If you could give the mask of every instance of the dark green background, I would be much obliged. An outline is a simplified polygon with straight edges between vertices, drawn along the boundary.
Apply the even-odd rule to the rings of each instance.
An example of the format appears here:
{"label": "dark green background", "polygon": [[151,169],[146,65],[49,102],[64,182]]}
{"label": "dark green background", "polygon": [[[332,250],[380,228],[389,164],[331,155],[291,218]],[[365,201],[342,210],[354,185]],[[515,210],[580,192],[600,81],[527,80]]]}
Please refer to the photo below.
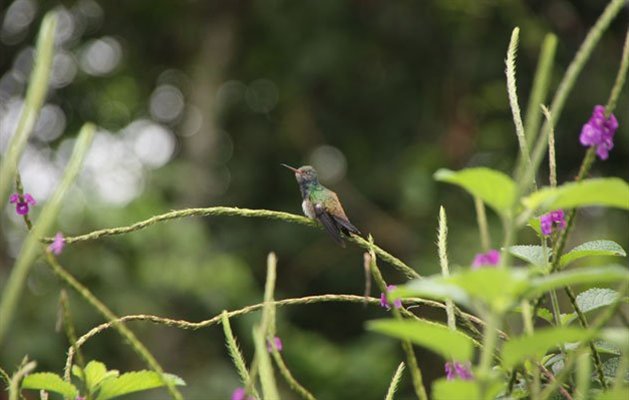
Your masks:
{"label": "dark green background", "polygon": [[[347,173],[329,186],[338,193],[351,220],[365,233],[373,234],[377,242],[425,275],[438,272],[435,238],[438,208],[444,204],[449,218],[449,251],[452,264],[466,267],[480,247],[472,200],[461,190],[435,182],[431,175],[438,169],[484,165],[510,173],[514,165],[517,145],[506,93],[504,61],[512,27],[521,27],[517,67],[519,103],[525,110],[541,43],[548,31],[559,37],[550,95],[592,24],[604,8],[604,1],[357,1],[101,1],[102,18],[67,48],[76,55],[87,40],[112,35],[122,46],[122,63],[110,74],[96,78],[80,71],[72,84],[51,93],[47,101],[62,106],[68,123],[64,136],[49,145],[53,150],[89,119],[115,134],[135,119],[148,116],[148,100],[165,70],[185,96],[185,116],[167,126],[177,135],[177,150],[168,165],[145,173],[143,194],[123,207],[110,206],[86,191],[87,207],[78,214],[67,204],[62,225],[67,236],[130,223],[173,209],[225,205],[301,213],[299,193],[292,174],[279,166],[282,161],[296,166],[310,162],[311,152],[323,144],[336,147],[346,158]],[[267,252],[274,250],[279,258],[276,299],[331,293],[363,294],[362,250],[352,245],[340,249],[321,231],[276,221],[218,217],[170,222],[131,234],[67,247],[59,261],[119,315],[145,313],[195,321],[261,301]],[[284,358],[298,380],[322,399],[382,399],[393,372],[403,356],[397,341],[364,330],[366,320],[388,316],[384,309],[342,304],[316,304],[278,309],[278,332],[284,343]],[[183,391],[187,398],[226,398],[240,382],[227,354],[220,326],[193,332],[134,322],[130,325],[167,371],[180,375],[189,384]],[[25,354],[39,362],[39,370],[62,371],[68,340],[55,329],[60,282],[41,261],[33,269],[7,342],[0,352],[0,365],[11,371]],[[559,183],[573,179],[584,153],[577,136],[595,104],[605,104],[615,77],[627,23],[626,9],[613,23],[582,72],[556,129]],[[569,247],[587,240],[611,239],[629,248],[627,213],[611,210],[581,211]],[[144,368],[142,361],[111,331],[92,339],[84,349],[86,357],[123,371]],[[279,101],[269,112],[257,112],[242,98],[220,103],[216,94],[226,81],[239,81],[245,88],[261,78],[274,83]],[[628,177],[627,97],[622,95],[616,114],[621,123],[609,161],[596,163],[591,175]],[[76,3],[41,1],[35,21],[19,41],[1,46],[0,71],[7,72],[22,47],[32,44],[43,12],[59,6],[72,10]],[[3,215],[0,279],[5,282],[13,262],[6,242],[23,236],[24,227],[10,221]],[[71,306],[79,335],[101,322],[102,318],[72,291]],[[248,361],[252,357],[251,328],[259,314],[234,319],[233,326]],[[418,348],[417,353],[427,383],[443,375],[443,360]],[[185,135],[192,105],[204,116],[201,128],[195,135]],[[502,241],[499,220],[489,211],[494,248]],[[385,278],[392,283],[403,283],[403,277],[381,262]],[[402,398],[412,395],[410,380],[406,374],[401,383]],[[418,314],[440,320],[442,313],[419,307]],[[534,243],[532,232],[522,232],[520,243]],[[537,182],[547,184],[547,169],[544,164]],[[296,398],[282,381],[281,388],[288,398]]]}

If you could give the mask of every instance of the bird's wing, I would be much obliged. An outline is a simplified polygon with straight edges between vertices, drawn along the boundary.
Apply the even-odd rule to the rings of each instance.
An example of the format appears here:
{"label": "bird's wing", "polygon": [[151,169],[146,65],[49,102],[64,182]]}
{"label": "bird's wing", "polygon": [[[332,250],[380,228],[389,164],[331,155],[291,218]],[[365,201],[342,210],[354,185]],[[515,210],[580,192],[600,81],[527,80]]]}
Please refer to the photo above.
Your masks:
{"label": "bird's wing", "polygon": [[340,245],[344,247],[344,243],[342,239],[340,234],[340,230],[335,221],[335,219],[332,215],[328,213],[322,203],[315,203],[313,208],[314,208],[316,218],[320,221],[330,236]]}
{"label": "bird's wing", "polygon": [[344,233],[349,233],[360,234],[360,232],[349,220],[340,202],[336,193],[330,191],[331,195],[335,201],[332,203],[335,204],[337,208],[334,214],[331,214],[331,216],[339,227],[347,231]]}

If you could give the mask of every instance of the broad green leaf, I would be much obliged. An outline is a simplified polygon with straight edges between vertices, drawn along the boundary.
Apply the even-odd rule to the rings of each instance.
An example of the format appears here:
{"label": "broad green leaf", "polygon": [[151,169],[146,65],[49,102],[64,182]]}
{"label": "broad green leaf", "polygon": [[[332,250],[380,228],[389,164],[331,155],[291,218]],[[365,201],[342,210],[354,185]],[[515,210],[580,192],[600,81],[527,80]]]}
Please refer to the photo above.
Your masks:
{"label": "broad green leaf", "polygon": [[[621,354],[620,348],[616,344],[603,340],[597,339],[592,341],[596,350],[600,354],[604,354],[615,355],[617,356]],[[576,350],[580,343],[569,343],[565,345],[565,349],[569,351]]]}
{"label": "broad green leaf", "polygon": [[[152,371],[143,370],[125,373],[115,378],[106,380],[102,382],[100,389],[96,398],[98,400],[104,400],[130,393],[157,388],[165,386],[165,384],[156,372]],[[175,375],[169,374],[163,374],[164,379],[170,382],[174,385],[186,385],[183,380]]]}
{"label": "broad green leaf", "polygon": [[459,331],[452,330],[446,326],[432,322],[416,320],[402,320],[382,319],[380,320],[370,321],[367,325],[368,329],[402,339],[407,339],[414,343],[427,348],[442,356],[445,359],[452,359],[464,361],[468,360],[472,357],[473,347],[473,340]]}
{"label": "broad green leaf", "polygon": [[526,290],[529,282],[527,271],[521,269],[507,268],[483,268],[475,270],[469,269],[457,274],[453,275],[446,280],[461,288],[473,298],[479,299],[487,304],[496,311],[502,312],[511,307],[520,294]]}
{"label": "broad green leaf", "polygon": [[434,275],[424,279],[419,279],[413,280],[403,286],[402,284],[388,294],[391,300],[407,297],[420,297],[441,300],[451,299],[457,303],[468,306],[471,306],[471,299],[467,293],[461,288],[452,283],[448,282],[445,278],[440,275]]}
{"label": "broad green leaf", "polygon": [[606,328],[600,331],[599,337],[604,341],[609,342],[614,345],[619,347],[621,351],[625,352],[629,350],[629,330],[625,328]]}
{"label": "broad green leaf", "polygon": [[435,179],[439,181],[450,183],[460,186],[471,194],[480,198],[500,215],[506,215],[510,210],[515,199],[516,186],[512,179],[502,172],[482,167],[477,168],[468,168],[456,172],[446,169],[440,169],[434,175]]}
{"label": "broad green leaf", "polygon": [[[107,371],[105,364],[98,361],[92,360],[87,365],[84,371],[78,366],[73,364],[72,368],[72,374],[82,380],[85,378],[87,387],[89,387],[93,391],[106,379],[118,377],[120,373],[116,370]],[[85,377],[82,375],[85,374]]]}
{"label": "broad green leaf", "polygon": [[[580,310],[584,313],[598,309],[609,305],[615,302],[618,297],[618,293],[612,289],[604,288],[593,288],[580,293],[576,297],[576,302]],[[562,315],[562,322],[566,324],[574,321],[577,317],[576,313],[573,313]]]}
{"label": "broad green leaf", "polygon": [[543,266],[547,264],[547,260],[544,256],[544,254],[542,246],[536,245],[517,245],[509,247],[509,252],[514,256],[531,264],[539,266]]}
{"label": "broad green leaf", "polygon": [[608,282],[616,283],[629,282],[629,272],[626,268],[616,265],[596,267],[589,267],[561,272],[542,277],[538,277],[530,279],[530,290],[525,294],[529,297],[533,297],[538,296],[549,290],[570,285],[581,284],[594,284]]}
{"label": "broad green leaf", "polygon": [[539,216],[534,218],[529,218],[527,226],[528,226],[536,232],[537,236],[541,237],[543,236],[541,232],[541,224]]}
{"label": "broad green leaf", "polygon": [[623,209],[629,209],[629,185],[623,180],[619,178],[598,178],[594,179],[587,179],[580,182],[568,183],[555,188],[551,188],[547,187],[537,191],[526,197],[522,201],[526,208],[542,213],[558,209],[566,209],[590,206],[598,206],[615,207]]}
{"label": "broad green leaf", "polygon": [[629,399],[629,385],[625,385],[618,388],[614,388],[608,391],[603,392],[599,394],[596,398],[596,400],[610,400]]}
{"label": "broad green leaf", "polygon": [[466,306],[474,306],[474,300],[479,300],[490,306],[497,311],[504,311],[510,307],[518,296],[527,289],[529,281],[527,271],[521,269],[505,268],[490,268],[468,269],[454,274],[449,277],[434,276],[426,279],[414,280],[393,290],[390,294],[393,298],[418,296],[436,299],[449,299]]}
{"label": "broad green leaf", "polygon": [[45,390],[51,392],[58,393],[64,396],[74,398],[79,395],[76,387],[72,384],[63,380],[59,375],[49,372],[43,372],[41,373],[34,373],[30,374],[23,379],[21,387],[24,389]]}
{"label": "broad green leaf", "polygon": [[560,344],[571,342],[587,340],[594,334],[590,331],[574,327],[559,327],[557,328],[545,328],[536,330],[534,334],[529,336],[522,336],[511,339],[504,344],[502,353],[503,365],[507,368],[512,368],[528,358],[540,359],[548,350]]}
{"label": "broad green leaf", "polygon": [[[462,380],[458,379],[452,380],[441,378],[433,383],[432,388],[432,399],[439,400],[480,400],[481,398],[479,384],[477,380]],[[494,380],[489,383],[489,388],[485,398],[489,399],[494,399],[499,393],[503,385],[498,380]]]}
{"label": "broad green leaf", "polygon": [[576,247],[564,255],[560,259],[560,265],[564,266],[575,260],[585,257],[592,256],[627,256],[625,251],[618,243],[608,240],[599,240],[595,241],[590,241]]}
{"label": "broad green leaf", "polygon": [[442,378],[433,383],[432,392],[432,397],[436,400],[450,400],[457,399],[476,400],[480,400],[480,390],[477,382],[473,380],[447,380]]}

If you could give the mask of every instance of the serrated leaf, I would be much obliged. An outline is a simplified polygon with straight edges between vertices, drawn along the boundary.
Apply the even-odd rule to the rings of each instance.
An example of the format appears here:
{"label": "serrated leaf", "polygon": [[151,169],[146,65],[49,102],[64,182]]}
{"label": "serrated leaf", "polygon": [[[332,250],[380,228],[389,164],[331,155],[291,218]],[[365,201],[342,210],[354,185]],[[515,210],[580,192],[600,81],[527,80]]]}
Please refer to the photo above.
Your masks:
{"label": "serrated leaf", "polygon": [[43,390],[60,394],[64,396],[74,398],[78,396],[78,389],[72,384],[63,380],[59,375],[49,372],[43,372],[41,373],[34,373],[30,374],[23,379],[21,387],[23,389]]}
{"label": "serrated leaf", "polygon": [[[592,288],[577,295],[576,302],[582,312],[585,313],[596,310],[614,303],[618,297],[618,293],[612,289],[604,288]],[[568,314],[562,315],[562,322],[565,324],[569,324],[577,318],[577,314],[573,312]]]}
{"label": "serrated leaf", "polygon": [[536,330],[534,334],[510,339],[504,345],[502,353],[502,357],[503,365],[507,368],[512,368],[528,358],[539,359],[550,349],[566,342],[573,342],[586,340],[594,335],[592,332],[581,328],[571,327],[557,327],[555,328],[544,328]]}
{"label": "serrated leaf", "polygon": [[97,361],[91,360],[86,366],[84,371],[85,373],[86,385],[92,392],[98,385],[107,375],[107,369],[104,363]]}
{"label": "serrated leaf", "polygon": [[609,282],[619,283],[622,282],[629,282],[629,272],[626,268],[616,265],[596,267],[589,267],[555,273],[547,276],[532,278],[530,281],[530,287],[526,295],[530,297],[538,296],[549,290],[570,285],[581,284],[593,284]]}
{"label": "serrated leaf", "polygon": [[629,185],[623,180],[619,178],[598,178],[594,179],[588,179],[578,182],[568,183],[555,188],[543,188],[522,199],[522,202],[527,209],[543,213],[558,209],[566,209],[590,206],[596,206],[615,207],[623,209],[629,209]]}
{"label": "serrated leaf", "polygon": [[432,322],[416,320],[402,320],[382,319],[367,322],[367,328],[371,330],[401,339],[406,339],[421,346],[429,349],[447,359],[452,359],[464,361],[471,358],[473,350],[473,343],[472,339],[459,331],[452,330],[446,326]]}
{"label": "serrated leaf", "polygon": [[590,241],[576,247],[564,255],[560,259],[560,265],[565,266],[571,262],[584,257],[593,256],[627,256],[625,251],[618,243],[608,240],[599,240],[595,241]]}
{"label": "serrated leaf", "polygon": [[509,252],[514,256],[522,260],[534,265],[539,266],[543,266],[547,264],[547,260],[544,256],[544,252],[542,246],[536,245],[516,245],[509,248]]}
{"label": "serrated leaf", "polygon": [[[115,378],[106,380],[102,382],[100,389],[96,398],[98,400],[104,400],[130,393],[157,388],[165,386],[165,384],[156,372],[145,370],[125,373]],[[185,382],[177,376],[172,374],[164,374],[164,379],[169,381],[174,385],[185,385]]]}
{"label": "serrated leaf", "polygon": [[463,188],[474,196],[478,197],[500,215],[505,215],[509,213],[515,199],[516,186],[512,179],[502,172],[482,167],[477,168],[469,168],[458,171],[453,171],[446,169],[440,169],[434,174],[434,178],[439,181],[455,184]]}

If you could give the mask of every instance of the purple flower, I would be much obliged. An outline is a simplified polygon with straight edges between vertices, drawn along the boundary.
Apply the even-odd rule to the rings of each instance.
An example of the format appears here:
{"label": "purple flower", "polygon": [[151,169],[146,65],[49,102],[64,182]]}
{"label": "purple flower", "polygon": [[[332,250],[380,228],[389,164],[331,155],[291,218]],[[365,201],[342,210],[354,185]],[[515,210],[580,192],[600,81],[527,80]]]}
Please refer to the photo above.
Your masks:
{"label": "purple flower", "polygon": [[476,254],[472,264],[472,269],[477,269],[486,266],[497,266],[500,262],[500,252],[494,249],[492,249],[485,253],[480,253]]}
{"label": "purple flower", "polygon": [[[386,292],[381,293],[380,300],[380,306],[389,310],[391,309],[391,304],[387,299],[387,293],[396,288],[396,286],[394,285],[388,285],[386,289]],[[393,305],[395,308],[399,308],[403,306],[402,305],[401,299],[398,299],[394,300]]]}
{"label": "purple flower", "polygon": [[551,234],[554,228],[557,230],[563,230],[566,226],[565,215],[562,209],[558,209],[545,214],[540,217],[540,225],[541,231],[544,236],[547,236]]}
{"label": "purple flower", "polygon": [[281,337],[275,336],[272,341],[270,340],[267,341],[267,348],[268,352],[272,352],[273,348],[274,347],[278,352],[282,352],[283,346],[281,339],[279,338]]}
{"label": "purple flower", "polygon": [[231,397],[231,400],[254,400],[254,396],[247,396],[246,391],[244,388],[239,387],[234,390]]}
{"label": "purple flower", "polygon": [[65,240],[62,233],[61,232],[57,232],[52,243],[48,246],[48,249],[56,255],[62,254],[61,253],[65,244]]}
{"label": "purple flower", "polygon": [[609,152],[613,147],[613,138],[618,126],[618,121],[612,113],[607,119],[605,116],[605,108],[601,105],[596,105],[591,117],[583,127],[579,138],[580,142],[583,146],[589,147],[596,146],[596,153],[601,160],[607,160]]}
{"label": "purple flower", "polygon": [[457,378],[457,377],[463,380],[469,380],[473,379],[473,375],[471,371],[471,364],[468,362],[464,364],[459,362],[453,361],[455,362],[446,362],[445,366],[446,378],[448,380],[453,380]]}
{"label": "purple flower", "polygon": [[31,195],[27,193],[23,195],[17,194],[19,193],[15,193],[10,196],[9,201],[12,204],[16,204],[16,213],[21,216],[28,214],[29,210],[29,205],[35,205],[36,203],[35,199]]}

